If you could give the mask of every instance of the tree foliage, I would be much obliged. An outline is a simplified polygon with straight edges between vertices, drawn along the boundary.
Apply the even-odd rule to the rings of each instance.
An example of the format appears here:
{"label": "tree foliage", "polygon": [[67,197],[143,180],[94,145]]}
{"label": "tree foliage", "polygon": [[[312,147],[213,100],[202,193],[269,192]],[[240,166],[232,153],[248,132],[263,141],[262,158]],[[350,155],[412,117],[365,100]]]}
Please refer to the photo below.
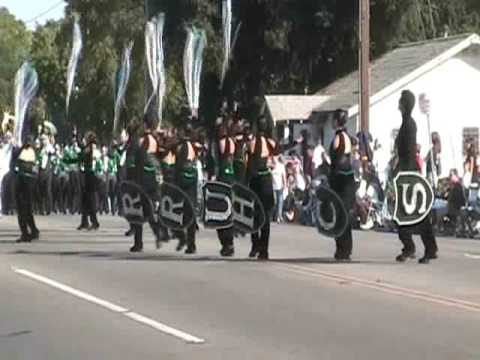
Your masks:
{"label": "tree foliage", "polygon": [[[49,117],[63,129],[76,125],[83,129],[92,128],[105,138],[111,135],[116,76],[124,45],[134,39],[132,76],[128,88],[123,116],[124,121],[134,115],[141,116],[149,88],[145,86],[146,66],[144,52],[144,27],[146,15],[152,16],[161,11],[166,13],[165,38],[167,89],[164,118],[172,123],[182,120],[187,102],[183,82],[183,53],[186,36],[185,27],[192,24],[207,30],[208,46],[205,52],[200,104],[202,117],[208,121],[214,120],[223,99],[239,101],[245,106],[247,116],[253,117],[260,111],[265,93],[288,93],[299,94],[312,93],[339,77],[355,69],[358,63],[358,0],[232,0],[235,24],[241,22],[241,28],[223,91],[218,90],[222,52],[221,0],[69,0],[64,21],[47,23],[35,31],[31,43],[31,54],[40,76],[41,88],[40,92]],[[376,58],[400,43],[418,41],[462,33],[480,31],[480,2],[476,0],[371,0],[371,25],[372,57]],[[12,78],[22,59],[26,58],[31,36],[24,26],[3,10],[0,14],[0,30],[11,35],[0,37],[0,106],[11,104]],[[73,14],[79,15],[84,41],[84,47],[71,104],[71,116],[65,117],[65,84],[66,68],[71,46]]]}
{"label": "tree foliage", "polygon": [[28,55],[31,39],[31,35],[27,30],[23,22],[16,20],[14,16],[5,8],[0,7],[0,115],[4,111],[13,111],[13,106],[14,80],[16,72],[24,60],[28,59]]}

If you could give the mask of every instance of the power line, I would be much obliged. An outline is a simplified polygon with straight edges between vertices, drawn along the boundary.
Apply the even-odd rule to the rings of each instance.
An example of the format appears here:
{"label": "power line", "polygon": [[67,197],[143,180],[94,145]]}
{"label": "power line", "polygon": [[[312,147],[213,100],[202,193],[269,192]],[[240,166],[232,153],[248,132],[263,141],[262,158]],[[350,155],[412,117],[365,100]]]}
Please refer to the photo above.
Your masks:
{"label": "power line", "polygon": [[43,12],[37,15],[31,19],[25,22],[27,24],[32,22],[45,15],[49,13],[60,6],[60,5],[65,3],[64,0],[61,0],[53,5],[49,8]]}

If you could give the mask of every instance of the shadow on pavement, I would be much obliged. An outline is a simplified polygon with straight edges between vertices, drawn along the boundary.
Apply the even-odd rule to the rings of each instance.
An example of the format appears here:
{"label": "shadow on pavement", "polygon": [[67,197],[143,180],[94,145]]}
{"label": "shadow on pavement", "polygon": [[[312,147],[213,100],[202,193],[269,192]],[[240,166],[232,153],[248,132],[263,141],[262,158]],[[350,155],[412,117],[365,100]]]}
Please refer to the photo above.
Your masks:
{"label": "shadow on pavement", "polygon": [[173,255],[160,254],[156,255],[145,253],[138,253],[134,254],[128,253],[105,251],[42,251],[17,250],[7,254],[12,255],[54,256],[75,256],[89,258],[100,258],[119,261],[144,261],[175,262],[222,262],[241,263],[245,262],[260,263],[307,264],[330,264],[335,265],[340,264],[344,265],[367,264],[374,264],[379,265],[388,264],[392,264],[392,261],[356,260],[347,263],[343,262],[339,262],[329,257],[309,257],[287,258],[273,258],[267,261],[260,261],[256,259],[246,258],[225,258],[218,256],[203,256]]}
{"label": "shadow on pavement", "polygon": [[0,334],[0,338],[10,338],[25,335],[31,334],[33,332],[29,330],[23,330],[25,331],[10,332],[12,333],[4,334]]}

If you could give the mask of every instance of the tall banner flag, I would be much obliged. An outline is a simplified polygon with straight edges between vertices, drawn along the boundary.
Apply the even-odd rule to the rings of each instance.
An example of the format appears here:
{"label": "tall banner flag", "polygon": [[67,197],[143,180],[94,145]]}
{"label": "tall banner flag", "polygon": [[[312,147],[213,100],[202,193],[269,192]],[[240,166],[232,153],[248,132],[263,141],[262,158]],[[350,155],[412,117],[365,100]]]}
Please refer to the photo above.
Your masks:
{"label": "tall banner flag", "polygon": [[163,103],[166,90],[166,77],[164,61],[163,30],[164,32],[165,17],[165,13],[160,13],[148,22],[145,29],[145,48],[148,71],[153,90],[145,106],[144,113],[147,113],[152,102],[156,99],[156,112],[158,119],[158,127],[160,127],[163,119]]}
{"label": "tall banner flag", "polygon": [[73,29],[72,49],[67,71],[67,84],[66,107],[66,111],[68,115],[70,99],[74,83],[75,76],[83,44],[82,41],[82,36],[78,18],[75,18]]}
{"label": "tall banner flag", "polygon": [[192,115],[196,116],[198,114],[200,94],[200,85],[203,62],[203,53],[207,43],[206,32],[193,26],[187,29],[187,39],[184,52],[184,75],[185,87],[189,105]]}
{"label": "tall banner flag", "polygon": [[233,17],[232,12],[232,4],[231,0],[222,0],[222,16],[223,38],[223,54],[224,56],[220,76],[220,83],[219,88],[222,89],[229,66],[230,61],[232,52],[236,42],[241,25],[239,22],[232,40]]}
{"label": "tall banner flag", "polygon": [[124,101],[129,80],[131,71],[131,54],[133,47],[133,41],[130,41],[124,50],[120,71],[119,70],[117,81],[117,88],[115,101],[114,108],[114,126],[113,130],[114,134],[117,134],[119,130],[119,125],[120,115],[121,109],[124,104]]}
{"label": "tall banner flag", "polygon": [[38,74],[32,65],[28,62],[24,62],[16,74],[15,81],[15,114],[14,137],[18,146],[22,146],[22,138],[26,116],[29,104],[36,94],[39,87]]}

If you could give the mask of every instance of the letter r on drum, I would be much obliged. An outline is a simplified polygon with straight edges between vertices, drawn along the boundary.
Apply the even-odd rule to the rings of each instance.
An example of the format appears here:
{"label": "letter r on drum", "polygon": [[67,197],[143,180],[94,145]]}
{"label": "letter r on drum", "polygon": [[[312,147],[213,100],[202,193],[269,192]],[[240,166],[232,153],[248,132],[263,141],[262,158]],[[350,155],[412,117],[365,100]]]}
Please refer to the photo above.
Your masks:
{"label": "letter r on drum", "polygon": [[125,213],[130,216],[141,217],[145,216],[144,215],[143,211],[143,207],[141,203],[141,197],[139,193],[134,199],[130,194],[125,193],[122,197],[122,203],[125,210]]}
{"label": "letter r on drum", "polygon": [[180,225],[184,224],[183,223],[183,211],[180,213],[175,213],[175,210],[182,210],[184,206],[184,200],[178,203],[174,203],[173,199],[169,196],[163,196],[161,200],[161,216],[174,222]]}

